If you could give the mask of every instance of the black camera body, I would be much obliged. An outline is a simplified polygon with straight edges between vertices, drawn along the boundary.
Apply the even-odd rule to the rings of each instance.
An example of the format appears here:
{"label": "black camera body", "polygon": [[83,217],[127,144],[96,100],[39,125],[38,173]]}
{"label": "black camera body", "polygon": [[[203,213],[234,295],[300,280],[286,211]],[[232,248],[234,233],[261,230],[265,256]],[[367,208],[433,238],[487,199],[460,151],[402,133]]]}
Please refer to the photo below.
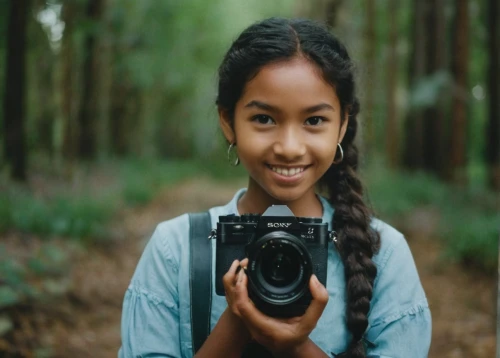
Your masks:
{"label": "black camera body", "polygon": [[252,214],[220,216],[217,224],[216,245],[216,294],[225,295],[222,279],[235,259],[241,260],[246,257],[250,260],[247,267],[249,297],[262,312],[272,317],[293,317],[302,315],[310,304],[312,298],[309,288],[310,275],[315,274],[320,282],[326,287],[329,231],[327,223],[323,223],[321,218],[307,217],[295,217],[286,205],[272,205],[262,215]]}

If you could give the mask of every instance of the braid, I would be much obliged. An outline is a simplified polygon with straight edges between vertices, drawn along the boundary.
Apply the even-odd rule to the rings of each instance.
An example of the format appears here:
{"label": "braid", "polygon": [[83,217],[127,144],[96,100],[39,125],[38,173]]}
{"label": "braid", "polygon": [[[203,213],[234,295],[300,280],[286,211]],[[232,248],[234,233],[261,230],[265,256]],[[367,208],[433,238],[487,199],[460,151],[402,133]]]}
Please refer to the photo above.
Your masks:
{"label": "braid", "polygon": [[346,353],[349,358],[365,358],[365,353],[362,338],[368,324],[367,316],[369,311],[373,288],[373,284],[377,273],[377,268],[371,259],[379,247],[379,234],[370,228],[371,212],[363,201],[363,187],[355,171],[358,163],[358,153],[353,141],[357,126],[356,115],[360,105],[356,104],[352,108],[347,130],[342,143],[344,150],[344,160],[337,165],[332,165],[328,171],[322,179],[322,184],[328,188],[330,200],[335,207],[335,211],[333,219],[334,227],[338,234],[338,248],[344,264],[347,300],[346,309],[346,320],[347,326],[352,335],[352,340]]}

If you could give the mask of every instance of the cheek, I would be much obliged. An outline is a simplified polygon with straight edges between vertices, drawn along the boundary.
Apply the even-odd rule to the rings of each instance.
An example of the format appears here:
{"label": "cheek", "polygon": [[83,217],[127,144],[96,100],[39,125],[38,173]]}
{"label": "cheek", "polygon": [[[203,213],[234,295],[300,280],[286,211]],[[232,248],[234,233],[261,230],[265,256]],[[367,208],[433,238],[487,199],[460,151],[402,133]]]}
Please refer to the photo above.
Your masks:
{"label": "cheek", "polygon": [[[236,135],[238,155],[243,164],[253,162],[258,159],[262,159],[265,153],[266,144],[262,137],[250,134],[251,133],[245,133],[245,135]],[[239,133],[244,133],[243,131]]]}
{"label": "cheek", "polygon": [[331,137],[328,137],[322,140],[316,140],[312,142],[313,144],[312,150],[313,150],[317,158],[325,165],[329,165],[333,162],[336,152],[337,147],[336,145],[336,141],[331,139]]}

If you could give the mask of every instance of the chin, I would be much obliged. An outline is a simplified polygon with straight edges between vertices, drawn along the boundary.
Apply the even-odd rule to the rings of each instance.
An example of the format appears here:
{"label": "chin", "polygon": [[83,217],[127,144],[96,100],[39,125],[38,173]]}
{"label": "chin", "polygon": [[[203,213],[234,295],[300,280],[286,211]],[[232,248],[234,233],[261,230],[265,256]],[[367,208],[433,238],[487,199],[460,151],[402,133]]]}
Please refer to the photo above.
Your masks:
{"label": "chin", "polygon": [[302,191],[298,191],[293,189],[277,189],[279,190],[274,190],[268,191],[268,194],[275,200],[281,204],[285,204],[299,200],[299,199],[306,194]]}

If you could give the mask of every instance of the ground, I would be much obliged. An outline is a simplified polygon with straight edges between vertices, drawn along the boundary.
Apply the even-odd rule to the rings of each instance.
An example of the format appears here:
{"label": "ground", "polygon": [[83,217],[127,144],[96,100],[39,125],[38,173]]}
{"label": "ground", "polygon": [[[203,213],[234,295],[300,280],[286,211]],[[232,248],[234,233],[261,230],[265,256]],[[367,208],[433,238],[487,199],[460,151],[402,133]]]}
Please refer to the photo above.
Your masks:
{"label": "ground", "polygon": [[[52,347],[57,357],[116,357],[120,342],[120,316],[123,296],[144,246],[157,223],[185,212],[204,210],[212,206],[226,203],[243,183],[223,184],[202,178],[187,181],[173,188],[166,189],[151,203],[145,207],[125,210],[115,224],[120,238],[105,246],[94,248],[88,253],[77,258],[72,273],[74,281],[70,296],[55,309],[41,338],[44,344]],[[423,230],[433,225],[411,225],[412,221],[423,222],[432,221],[432,216],[424,211],[408,219],[408,225],[403,225],[430,305],[433,318],[433,334],[430,357],[448,358],[473,357],[493,357],[495,353],[495,331],[496,283],[495,279],[461,265],[445,262],[440,257],[441,249],[439,243],[432,236],[432,230]]]}

